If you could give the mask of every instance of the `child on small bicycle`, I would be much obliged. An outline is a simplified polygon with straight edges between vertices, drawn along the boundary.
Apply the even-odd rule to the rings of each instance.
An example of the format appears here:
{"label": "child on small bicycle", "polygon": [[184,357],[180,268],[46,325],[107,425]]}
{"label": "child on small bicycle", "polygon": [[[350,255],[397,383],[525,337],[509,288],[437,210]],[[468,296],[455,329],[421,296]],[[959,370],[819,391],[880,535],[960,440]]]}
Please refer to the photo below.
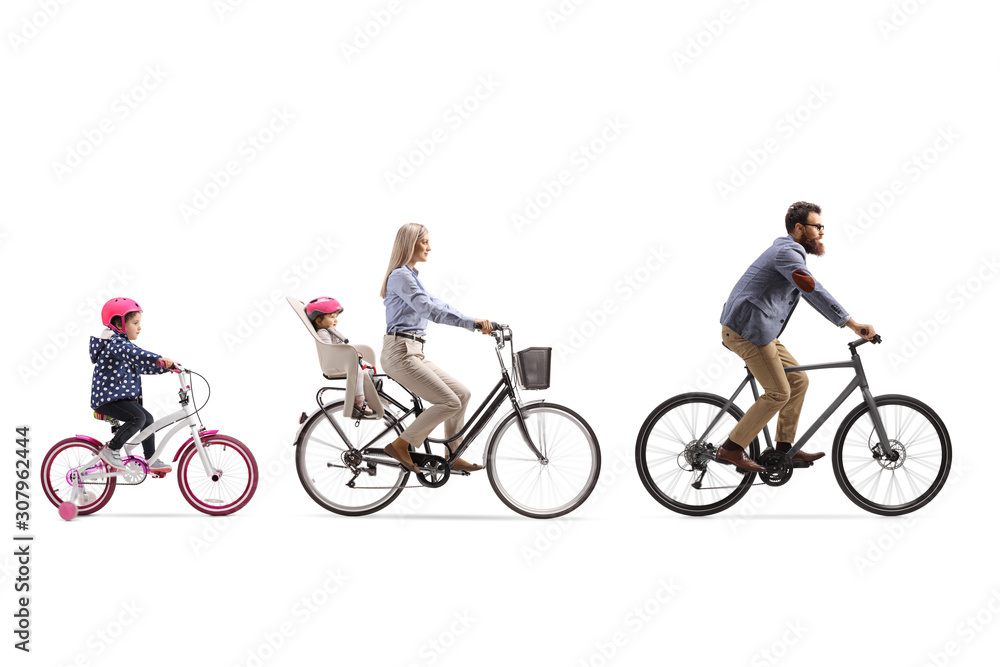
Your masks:
{"label": "child on small bicycle", "polygon": [[[99,337],[90,337],[90,357],[94,366],[91,399],[91,407],[96,413],[119,420],[121,423],[114,436],[100,452],[100,457],[110,468],[125,469],[119,451],[131,438],[156,420],[142,406],[142,394],[140,374],[163,374],[174,365],[172,360],[142,349],[133,343],[141,330],[141,307],[132,299],[118,297],[107,301],[102,310],[102,321],[106,328]],[[163,474],[172,470],[171,466],[159,460],[151,460],[155,453],[154,435],[150,434],[142,443],[149,472]]]}
{"label": "child on small bicycle", "polygon": [[[306,313],[313,325],[320,339],[326,344],[348,344],[348,339],[336,330],[339,315],[343,312],[343,308],[337,300],[330,297],[319,297],[308,302],[306,309]],[[369,417],[374,414],[367,404],[364,394],[364,383],[360,377],[356,384],[353,418]],[[360,367],[374,377],[375,367],[373,363],[365,360],[358,354]]]}

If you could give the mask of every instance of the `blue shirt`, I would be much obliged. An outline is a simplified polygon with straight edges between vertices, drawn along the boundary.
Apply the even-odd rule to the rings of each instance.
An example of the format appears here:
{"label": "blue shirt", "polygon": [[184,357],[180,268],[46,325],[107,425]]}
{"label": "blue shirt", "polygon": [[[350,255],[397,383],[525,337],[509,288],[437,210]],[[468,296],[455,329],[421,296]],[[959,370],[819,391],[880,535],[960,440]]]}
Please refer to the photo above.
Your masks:
{"label": "blue shirt", "polygon": [[470,330],[474,330],[474,319],[466,316],[442,301],[428,294],[418,277],[418,272],[406,265],[392,271],[388,277],[384,302],[386,310],[386,333],[403,332],[421,336],[425,335],[428,320],[438,323],[466,328]]}

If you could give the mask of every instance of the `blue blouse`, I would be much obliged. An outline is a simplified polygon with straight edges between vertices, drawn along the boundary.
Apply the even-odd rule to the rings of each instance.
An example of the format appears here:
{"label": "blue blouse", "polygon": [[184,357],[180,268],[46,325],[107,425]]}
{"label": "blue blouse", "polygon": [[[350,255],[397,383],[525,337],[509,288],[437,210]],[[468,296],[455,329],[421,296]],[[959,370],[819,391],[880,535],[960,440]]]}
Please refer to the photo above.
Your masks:
{"label": "blue blouse", "polygon": [[386,310],[386,333],[403,332],[421,336],[425,335],[428,320],[442,324],[462,327],[470,330],[474,330],[474,319],[466,316],[444,302],[428,294],[418,277],[418,272],[405,264],[391,272],[387,281],[384,302]]}

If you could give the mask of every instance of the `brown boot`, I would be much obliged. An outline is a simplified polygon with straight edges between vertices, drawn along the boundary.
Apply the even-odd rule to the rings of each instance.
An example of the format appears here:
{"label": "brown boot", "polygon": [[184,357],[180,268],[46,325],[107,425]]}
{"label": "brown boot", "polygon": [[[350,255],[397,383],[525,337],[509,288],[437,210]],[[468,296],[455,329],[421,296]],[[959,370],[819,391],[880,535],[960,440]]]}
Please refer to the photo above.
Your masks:
{"label": "brown boot", "polygon": [[403,467],[412,472],[419,472],[419,468],[413,462],[408,450],[409,444],[400,438],[398,438],[384,448],[386,455],[398,461]]}
{"label": "brown boot", "polygon": [[735,451],[719,447],[716,451],[716,459],[721,462],[729,463],[741,469],[756,472],[763,472],[767,470],[747,456],[745,451],[742,447]]}

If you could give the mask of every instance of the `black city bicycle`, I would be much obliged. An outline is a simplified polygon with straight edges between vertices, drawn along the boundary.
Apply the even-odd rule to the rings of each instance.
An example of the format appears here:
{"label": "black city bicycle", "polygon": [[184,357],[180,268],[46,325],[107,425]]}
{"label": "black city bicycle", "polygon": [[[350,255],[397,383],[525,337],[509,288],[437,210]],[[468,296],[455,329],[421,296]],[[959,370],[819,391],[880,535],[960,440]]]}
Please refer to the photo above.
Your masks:
{"label": "black city bicycle", "polygon": [[[597,483],[601,459],[597,437],[585,420],[569,408],[542,400],[521,403],[517,389],[546,389],[549,385],[551,348],[529,348],[510,355],[517,386],[500,351],[512,341],[511,327],[494,323],[492,332],[502,377],[459,434],[447,439],[426,438],[421,452],[410,447],[412,459],[421,471],[413,474],[421,486],[437,489],[453,476],[470,473],[451,469],[451,463],[464,453],[507,399],[513,408],[494,426],[485,450],[485,470],[492,486],[501,501],[516,512],[532,518],[553,518],[569,513],[585,502]],[[418,416],[424,409],[420,397],[397,383],[392,383],[409,395],[409,405],[391,396],[383,385],[389,376],[381,374],[374,377],[384,413],[382,420],[360,419],[344,416],[344,401],[323,402],[327,391],[346,391],[346,387],[322,387],[316,397],[319,408],[309,415],[302,413],[300,430],[296,439],[296,466],[301,483],[314,502],[337,514],[357,516],[376,512],[393,502],[408,486],[410,473],[382,449],[404,431],[406,419]],[[448,458],[431,453],[431,444],[446,446]],[[464,438],[453,452],[452,445],[460,438]]]}
{"label": "black city bicycle", "polygon": [[[761,473],[748,472],[716,459],[716,452],[744,413],[734,402],[749,382],[755,400],[759,398],[757,383],[750,372],[729,399],[709,393],[687,393],[670,398],[652,411],[640,430],[636,445],[636,465],[645,488],[658,502],[676,512],[697,516],[717,513],[735,504],[756,483],[777,486],[787,483],[796,467],[810,467],[812,463],[793,463],[791,459],[856,388],[861,390],[864,401],[845,417],[834,437],[831,456],[836,480],[851,501],[870,512],[883,515],[901,515],[923,507],[943,488],[953,459],[949,433],[939,416],[924,403],[902,394],[872,397],[857,348],[869,341],[862,338],[848,344],[852,359],[842,362],[786,367],[785,372],[851,367],[856,374],[846,388],[786,454],[773,449],[768,428],[762,429],[767,448],[761,453],[758,437],[750,443],[746,454],[767,469]],[[881,343],[877,335],[870,342]]]}

